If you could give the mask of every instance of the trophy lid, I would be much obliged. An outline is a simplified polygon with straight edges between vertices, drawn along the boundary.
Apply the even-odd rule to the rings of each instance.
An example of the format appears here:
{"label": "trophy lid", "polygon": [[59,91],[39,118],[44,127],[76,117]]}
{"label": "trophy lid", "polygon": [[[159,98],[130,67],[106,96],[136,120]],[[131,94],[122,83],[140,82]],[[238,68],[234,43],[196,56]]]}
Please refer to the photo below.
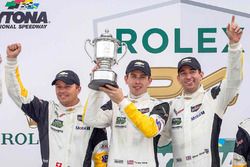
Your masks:
{"label": "trophy lid", "polygon": [[112,37],[112,34],[110,34],[108,29],[105,29],[105,32],[101,34],[99,38],[96,38],[92,41],[95,43],[99,41],[110,41],[119,45],[120,45],[120,41],[115,38]]}
{"label": "trophy lid", "polygon": [[109,38],[112,38],[112,34],[110,34],[108,29],[105,29],[105,33],[103,33],[102,32],[101,37]]}

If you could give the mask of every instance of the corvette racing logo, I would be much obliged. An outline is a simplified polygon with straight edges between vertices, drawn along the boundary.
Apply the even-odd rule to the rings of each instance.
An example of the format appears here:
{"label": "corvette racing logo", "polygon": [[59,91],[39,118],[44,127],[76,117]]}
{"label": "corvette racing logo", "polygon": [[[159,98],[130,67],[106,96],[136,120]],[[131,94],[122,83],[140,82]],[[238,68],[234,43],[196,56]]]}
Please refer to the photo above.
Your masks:
{"label": "corvette racing logo", "polygon": [[48,20],[47,13],[44,11],[38,11],[40,4],[41,3],[35,2],[33,1],[35,0],[11,0],[6,2],[4,8],[5,10],[0,12],[0,29],[46,29],[49,22]]}

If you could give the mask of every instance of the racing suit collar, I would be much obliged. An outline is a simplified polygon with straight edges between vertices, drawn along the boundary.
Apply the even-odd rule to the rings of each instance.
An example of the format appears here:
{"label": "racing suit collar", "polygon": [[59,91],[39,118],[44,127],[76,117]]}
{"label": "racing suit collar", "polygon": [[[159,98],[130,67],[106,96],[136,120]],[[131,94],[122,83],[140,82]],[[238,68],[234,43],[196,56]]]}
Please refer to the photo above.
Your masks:
{"label": "racing suit collar", "polygon": [[75,109],[81,107],[82,106],[80,101],[75,105],[70,107],[66,107],[64,106],[60,103],[59,102],[59,107],[62,109],[59,111],[66,112],[71,112],[69,113],[74,112],[75,112]]}
{"label": "racing suit collar", "polygon": [[139,96],[134,96],[134,95],[130,93],[128,96],[128,99],[131,101],[142,101],[142,100],[150,98],[149,94],[147,92]]}
{"label": "racing suit collar", "polygon": [[205,93],[205,91],[203,85],[202,85],[198,88],[200,89],[197,89],[194,93],[190,94],[184,94],[186,93],[182,92],[182,97],[185,99],[192,99],[199,95],[203,93]]}

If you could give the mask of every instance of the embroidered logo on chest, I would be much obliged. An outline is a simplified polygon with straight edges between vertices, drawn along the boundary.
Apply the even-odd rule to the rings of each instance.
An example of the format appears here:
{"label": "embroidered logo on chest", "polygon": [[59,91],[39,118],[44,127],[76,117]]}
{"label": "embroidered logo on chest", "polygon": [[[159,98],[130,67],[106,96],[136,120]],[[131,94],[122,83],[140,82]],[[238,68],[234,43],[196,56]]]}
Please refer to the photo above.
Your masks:
{"label": "embroidered logo on chest", "polygon": [[81,122],[82,122],[82,115],[77,115],[77,120]]}
{"label": "embroidered logo on chest", "polygon": [[117,117],[116,120],[115,125],[116,123],[115,127],[121,128],[125,128],[126,126],[126,117]]}
{"label": "embroidered logo on chest", "polygon": [[191,107],[191,112],[195,112],[199,110],[202,104],[199,104]]}
{"label": "embroidered logo on chest", "polygon": [[173,118],[172,121],[172,125],[180,125],[182,121],[181,118]]}
{"label": "embroidered logo on chest", "polygon": [[76,130],[90,130],[90,127],[86,126],[87,127],[81,126],[76,126]]}
{"label": "embroidered logo on chest", "polygon": [[117,117],[116,120],[116,124],[124,124],[126,121],[126,117]]}
{"label": "embroidered logo on chest", "polygon": [[63,121],[62,120],[54,119],[54,120],[51,125],[52,126],[56,127],[57,128],[62,128],[63,126]]}
{"label": "embroidered logo on chest", "polygon": [[174,109],[174,113],[177,115],[184,111],[184,108],[177,111],[176,109]]}
{"label": "embroidered logo on chest", "polygon": [[206,112],[202,111],[197,114],[191,117],[192,122],[193,121],[205,114],[205,113]]}

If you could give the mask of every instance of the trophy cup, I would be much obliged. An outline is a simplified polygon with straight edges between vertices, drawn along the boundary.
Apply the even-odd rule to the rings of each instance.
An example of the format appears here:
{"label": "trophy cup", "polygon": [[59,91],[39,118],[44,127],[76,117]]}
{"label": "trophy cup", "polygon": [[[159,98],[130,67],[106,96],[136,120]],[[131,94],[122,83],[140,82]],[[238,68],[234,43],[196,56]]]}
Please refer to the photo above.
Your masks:
{"label": "trophy cup", "polygon": [[[106,28],[105,33],[101,34],[101,36],[92,40],[88,39],[85,41],[85,45],[84,48],[88,56],[90,57],[91,61],[99,65],[101,67],[100,68],[90,74],[91,76],[90,82],[88,85],[88,87],[95,90],[99,90],[99,87],[103,86],[107,84],[111,85],[115,87],[118,87],[117,82],[117,75],[113,70],[112,72],[111,68],[114,64],[118,64],[120,60],[124,57],[127,51],[127,47],[126,43],[120,41],[112,37],[112,36]],[[126,48],[125,49],[124,53],[118,61],[117,58],[117,49],[124,46]],[[87,49],[87,43],[94,47],[94,58],[90,55]]]}

